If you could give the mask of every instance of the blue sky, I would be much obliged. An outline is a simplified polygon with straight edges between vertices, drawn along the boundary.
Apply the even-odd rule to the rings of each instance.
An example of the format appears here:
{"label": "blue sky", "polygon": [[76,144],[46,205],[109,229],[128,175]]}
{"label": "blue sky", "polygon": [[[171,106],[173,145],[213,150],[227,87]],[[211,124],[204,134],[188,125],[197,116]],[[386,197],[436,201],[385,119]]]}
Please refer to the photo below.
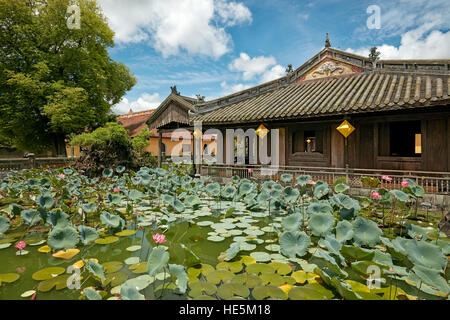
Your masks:
{"label": "blue sky", "polygon": [[[367,56],[370,46],[378,46],[384,59],[450,58],[450,5],[448,0],[369,1],[353,0],[342,1],[332,0],[315,1],[305,0],[97,0],[115,33],[116,47],[109,49],[112,59],[125,63],[137,77],[138,83],[114,109],[116,113],[126,113],[131,107],[135,112],[155,108],[170,94],[170,86],[175,85],[182,95],[188,96],[203,95],[209,100],[283,76],[288,63],[296,68],[324,47],[325,32],[329,32],[332,47]],[[370,6],[378,6],[380,13],[379,28],[369,28],[367,22],[376,22],[372,18],[374,11],[366,12]]]}

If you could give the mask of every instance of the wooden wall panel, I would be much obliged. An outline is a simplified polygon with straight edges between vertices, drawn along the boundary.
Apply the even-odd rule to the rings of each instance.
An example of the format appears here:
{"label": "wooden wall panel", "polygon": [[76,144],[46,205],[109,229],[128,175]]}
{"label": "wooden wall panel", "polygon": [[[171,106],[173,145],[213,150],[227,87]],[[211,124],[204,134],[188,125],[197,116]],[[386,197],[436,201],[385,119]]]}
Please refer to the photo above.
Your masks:
{"label": "wooden wall panel", "polygon": [[374,151],[374,135],[373,124],[361,124],[359,128],[359,151],[357,155],[359,159],[359,168],[367,168],[371,169],[375,168],[374,163],[374,159],[373,155]]}
{"label": "wooden wall panel", "polygon": [[345,167],[344,150],[344,137],[336,129],[339,125],[341,123],[336,123],[331,126],[331,166],[334,167],[339,168],[343,168]]}
{"label": "wooden wall panel", "polygon": [[424,158],[424,162],[425,170],[436,171],[448,171],[448,162],[449,152],[447,138],[448,140],[448,129],[447,127],[448,119],[440,119],[436,120],[427,120],[426,130],[426,134],[423,149],[426,152],[422,154],[422,158]]}

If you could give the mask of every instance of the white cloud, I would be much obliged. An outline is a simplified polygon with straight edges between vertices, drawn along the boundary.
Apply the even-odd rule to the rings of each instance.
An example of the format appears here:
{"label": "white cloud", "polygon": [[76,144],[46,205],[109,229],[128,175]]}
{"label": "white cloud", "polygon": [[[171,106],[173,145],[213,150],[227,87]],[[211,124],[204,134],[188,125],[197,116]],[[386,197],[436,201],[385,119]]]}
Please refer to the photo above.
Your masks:
{"label": "white cloud", "polygon": [[231,36],[226,32],[224,28],[245,23],[251,23],[252,19],[251,13],[247,7],[241,3],[221,0],[98,0],[109,22],[110,27],[116,32],[115,39],[118,43],[134,43],[146,41],[149,45],[153,47],[165,57],[172,55],[177,55],[184,50],[191,54],[199,54],[218,58],[230,51],[232,44]]}
{"label": "white cloud", "polygon": [[268,82],[282,77],[286,75],[286,68],[285,68],[280,65],[275,65],[275,66],[265,72],[264,73],[261,78],[261,83]]}
{"label": "white cloud", "polygon": [[244,90],[251,87],[253,86],[251,84],[247,84],[239,83],[232,85],[228,85],[226,81],[224,81],[220,84],[223,90],[223,95],[227,95]]}
{"label": "white cloud", "polygon": [[[413,30],[407,32],[401,36],[401,44],[397,47],[385,44],[377,47],[381,54],[380,59],[446,59],[450,57],[450,30],[444,33],[438,30],[429,31],[437,24],[433,23],[427,23]],[[348,48],[346,51],[364,56],[368,56],[370,49],[369,47],[364,47],[357,49]]]}
{"label": "white cloud", "polygon": [[215,2],[217,15],[219,16],[221,22],[228,26],[233,26],[242,24],[247,22],[252,23],[252,16],[250,10],[245,6],[241,3],[233,2],[228,2],[224,0],[216,0]]}
{"label": "white cloud", "polygon": [[276,64],[276,60],[273,56],[267,57],[262,56],[251,58],[247,53],[241,53],[239,58],[234,59],[229,65],[229,69],[232,71],[242,72],[242,80],[247,81],[254,79],[259,75],[259,83],[263,83],[269,81],[279,78],[285,75],[285,69],[280,65]]}
{"label": "white cloud", "polygon": [[126,114],[130,112],[130,108],[134,112],[144,111],[154,109],[158,107],[161,104],[162,100],[158,93],[152,94],[144,93],[135,101],[131,102],[126,98],[122,98],[121,102],[120,102],[112,107],[113,113],[118,114]]}

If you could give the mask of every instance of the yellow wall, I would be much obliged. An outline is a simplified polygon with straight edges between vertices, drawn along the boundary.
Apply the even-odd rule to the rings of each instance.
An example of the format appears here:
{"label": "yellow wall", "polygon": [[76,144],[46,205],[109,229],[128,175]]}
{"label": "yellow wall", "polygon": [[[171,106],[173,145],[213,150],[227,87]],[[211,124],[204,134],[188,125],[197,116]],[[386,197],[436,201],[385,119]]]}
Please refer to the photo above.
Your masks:
{"label": "yellow wall", "polygon": [[[191,151],[193,147],[193,144],[191,140],[185,141],[181,139],[178,141],[173,141],[169,138],[162,138],[162,143],[166,144],[166,156],[175,155],[182,156],[182,144],[191,144]],[[150,152],[154,156],[158,156],[158,137],[150,137],[150,144],[146,147],[145,151]],[[203,154],[203,149],[206,143],[215,155],[216,153],[216,141],[202,141],[202,152]]]}

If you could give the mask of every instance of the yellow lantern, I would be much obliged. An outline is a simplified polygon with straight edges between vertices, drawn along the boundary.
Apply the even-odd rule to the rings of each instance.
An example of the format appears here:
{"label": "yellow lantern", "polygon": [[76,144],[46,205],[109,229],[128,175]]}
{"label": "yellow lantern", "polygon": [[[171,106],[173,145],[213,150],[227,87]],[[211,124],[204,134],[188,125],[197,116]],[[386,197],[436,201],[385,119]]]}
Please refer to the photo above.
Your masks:
{"label": "yellow lantern", "polygon": [[202,131],[201,130],[197,128],[194,132],[193,134],[195,138],[199,139],[202,135]]}
{"label": "yellow lantern", "polygon": [[261,124],[256,131],[256,133],[262,140],[269,132],[269,130],[262,124]]}
{"label": "yellow lantern", "polygon": [[350,124],[347,120],[344,120],[336,129],[346,138],[354,131],[355,131],[355,127]]}

